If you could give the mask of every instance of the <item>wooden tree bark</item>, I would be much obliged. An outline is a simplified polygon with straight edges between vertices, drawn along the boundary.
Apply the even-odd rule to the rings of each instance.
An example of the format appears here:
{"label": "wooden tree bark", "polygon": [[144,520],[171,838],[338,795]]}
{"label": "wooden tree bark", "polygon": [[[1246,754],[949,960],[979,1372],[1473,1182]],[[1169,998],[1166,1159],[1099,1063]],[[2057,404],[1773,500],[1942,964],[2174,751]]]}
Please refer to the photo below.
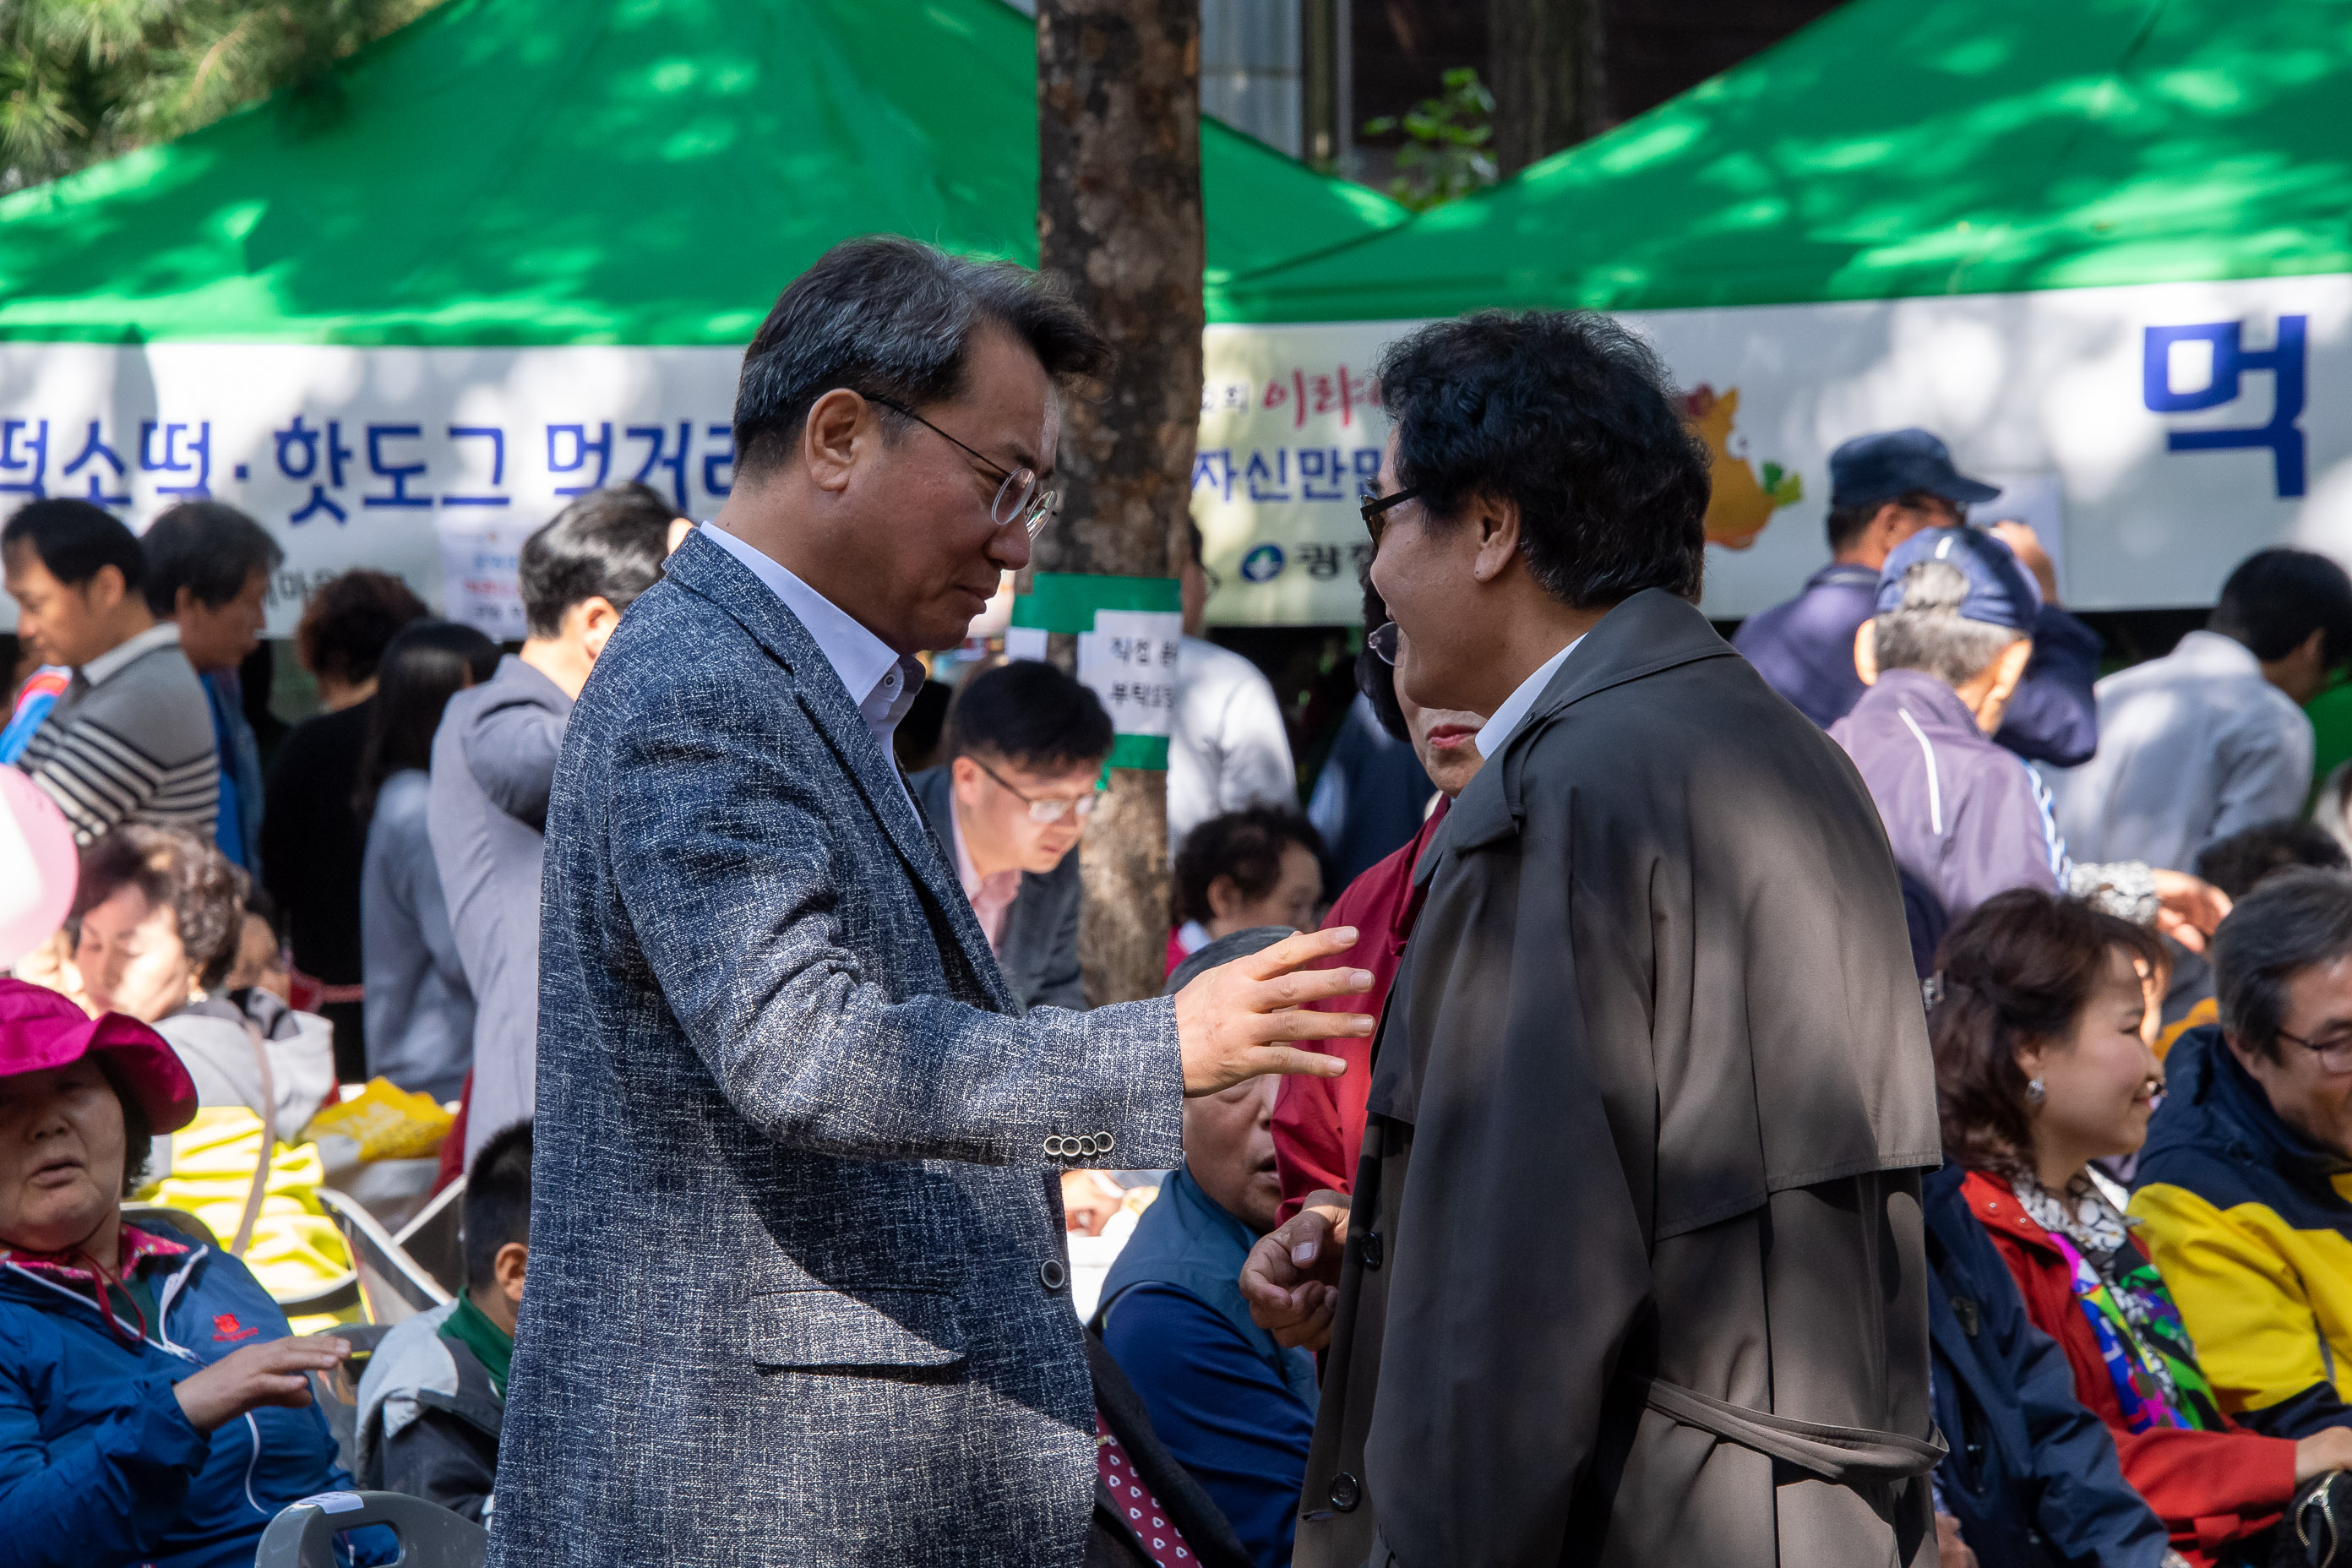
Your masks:
{"label": "wooden tree bark", "polygon": [[[1066,411],[1059,455],[1062,515],[1038,541],[1038,571],[1172,577],[1182,562],[1202,382],[1203,234],[1200,172],[1198,0],[1041,0],[1037,7],[1040,145],[1039,265],[1060,279],[1114,344],[1119,360],[1100,398],[1074,400]],[[1118,769],[1081,847],[1086,907],[1080,950],[1089,1000],[1097,1004],[1157,994],[1162,980],[1169,914],[1164,772]],[[1072,637],[1052,638],[1056,662],[1076,661]]]}
{"label": "wooden tree bark", "polygon": [[1503,177],[1608,128],[1601,0],[1489,0],[1489,86],[1495,100],[1492,148]]}

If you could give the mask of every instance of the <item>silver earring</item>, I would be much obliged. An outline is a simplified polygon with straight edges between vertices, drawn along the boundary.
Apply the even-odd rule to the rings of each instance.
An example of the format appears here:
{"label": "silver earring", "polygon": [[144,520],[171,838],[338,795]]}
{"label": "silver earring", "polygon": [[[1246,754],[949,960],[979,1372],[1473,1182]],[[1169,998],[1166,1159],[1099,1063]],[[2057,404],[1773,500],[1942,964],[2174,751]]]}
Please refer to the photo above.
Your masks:
{"label": "silver earring", "polygon": [[2029,1080],[2025,1089],[2025,1099],[2029,1104],[2040,1104],[2045,1100],[2045,1090],[2043,1081],[2039,1077]]}

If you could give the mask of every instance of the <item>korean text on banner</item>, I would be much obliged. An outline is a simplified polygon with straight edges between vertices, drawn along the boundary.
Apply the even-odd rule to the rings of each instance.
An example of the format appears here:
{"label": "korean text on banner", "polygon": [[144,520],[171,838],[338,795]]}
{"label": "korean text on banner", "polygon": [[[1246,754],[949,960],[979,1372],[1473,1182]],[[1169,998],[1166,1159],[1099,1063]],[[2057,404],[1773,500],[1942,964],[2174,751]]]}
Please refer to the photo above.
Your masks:
{"label": "korean text on banner", "polygon": [[1016,598],[1005,648],[1011,657],[1044,658],[1047,635],[1059,631],[1077,636],[1077,678],[1097,694],[1114,722],[1115,739],[1109,767],[1165,770],[1182,626],[1180,584],[1175,579],[1066,574],[1037,574],[1030,594]]}

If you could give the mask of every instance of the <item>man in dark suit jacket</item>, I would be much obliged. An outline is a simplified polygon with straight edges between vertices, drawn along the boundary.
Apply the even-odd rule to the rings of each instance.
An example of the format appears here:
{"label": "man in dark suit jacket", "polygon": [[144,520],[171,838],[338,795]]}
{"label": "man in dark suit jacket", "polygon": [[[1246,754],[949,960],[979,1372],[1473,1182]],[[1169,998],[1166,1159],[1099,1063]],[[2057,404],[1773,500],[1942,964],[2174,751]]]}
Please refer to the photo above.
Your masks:
{"label": "man in dark suit jacket", "polygon": [[1268,1070],[1341,1071],[1343,1063],[1274,1042],[1369,1031],[1370,1018],[1284,1008],[1367,986],[1361,971],[1294,972],[1353,942],[1353,931],[1301,936],[1209,973],[1172,999],[1021,1014],[959,883],[891,764],[891,734],[921,677],[914,652],[953,646],[1051,511],[1059,377],[1103,368],[1103,344],[1076,309],[1018,267],[959,260],[905,239],[841,245],[789,288],[747,352],[737,398],[735,488],[717,521],[688,536],[603,650],[568,724],[546,835],[530,1271],[509,1391],[488,1561],[498,1568],[659,1562],[672,1568],[1079,1567],[1106,1461],[1066,1257],[1057,1175],[1070,1167],[1175,1165],[1183,1100]]}
{"label": "man in dark suit jacket", "polygon": [[1019,660],[971,676],[958,694],[946,724],[947,763],[912,775],[908,784],[967,895],[1008,985],[1023,1007],[1087,1005],[1077,951],[1081,894],[1077,846],[1095,805],[1115,731],[1092,690],[1062,670],[1039,661]]}

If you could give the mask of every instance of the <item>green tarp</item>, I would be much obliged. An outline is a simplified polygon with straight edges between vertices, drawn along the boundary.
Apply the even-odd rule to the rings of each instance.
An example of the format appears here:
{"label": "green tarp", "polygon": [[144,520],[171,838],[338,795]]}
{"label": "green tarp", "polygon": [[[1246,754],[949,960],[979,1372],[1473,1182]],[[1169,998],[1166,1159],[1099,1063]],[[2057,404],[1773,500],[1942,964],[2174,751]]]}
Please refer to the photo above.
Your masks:
{"label": "green tarp", "polygon": [[1332,254],[1228,286],[1225,309],[1249,320],[1303,321],[1423,318],[1493,306],[1637,310],[1854,300],[2352,271],[2352,0],[1855,0],[1770,49],[1603,136],[1535,165],[1511,183]]}
{"label": "green tarp", "polygon": [[[784,284],[835,240],[873,231],[913,235],[963,252],[1034,260],[1037,166],[1034,25],[998,0],[456,0],[343,63],[321,90],[284,94],[191,135],[0,201],[0,340],[266,341],[354,344],[740,344]],[[1202,131],[1211,319],[1232,320],[1219,291],[1226,279],[1349,242],[1401,220],[1403,212],[1377,193],[1326,177],[1213,122]]]}

